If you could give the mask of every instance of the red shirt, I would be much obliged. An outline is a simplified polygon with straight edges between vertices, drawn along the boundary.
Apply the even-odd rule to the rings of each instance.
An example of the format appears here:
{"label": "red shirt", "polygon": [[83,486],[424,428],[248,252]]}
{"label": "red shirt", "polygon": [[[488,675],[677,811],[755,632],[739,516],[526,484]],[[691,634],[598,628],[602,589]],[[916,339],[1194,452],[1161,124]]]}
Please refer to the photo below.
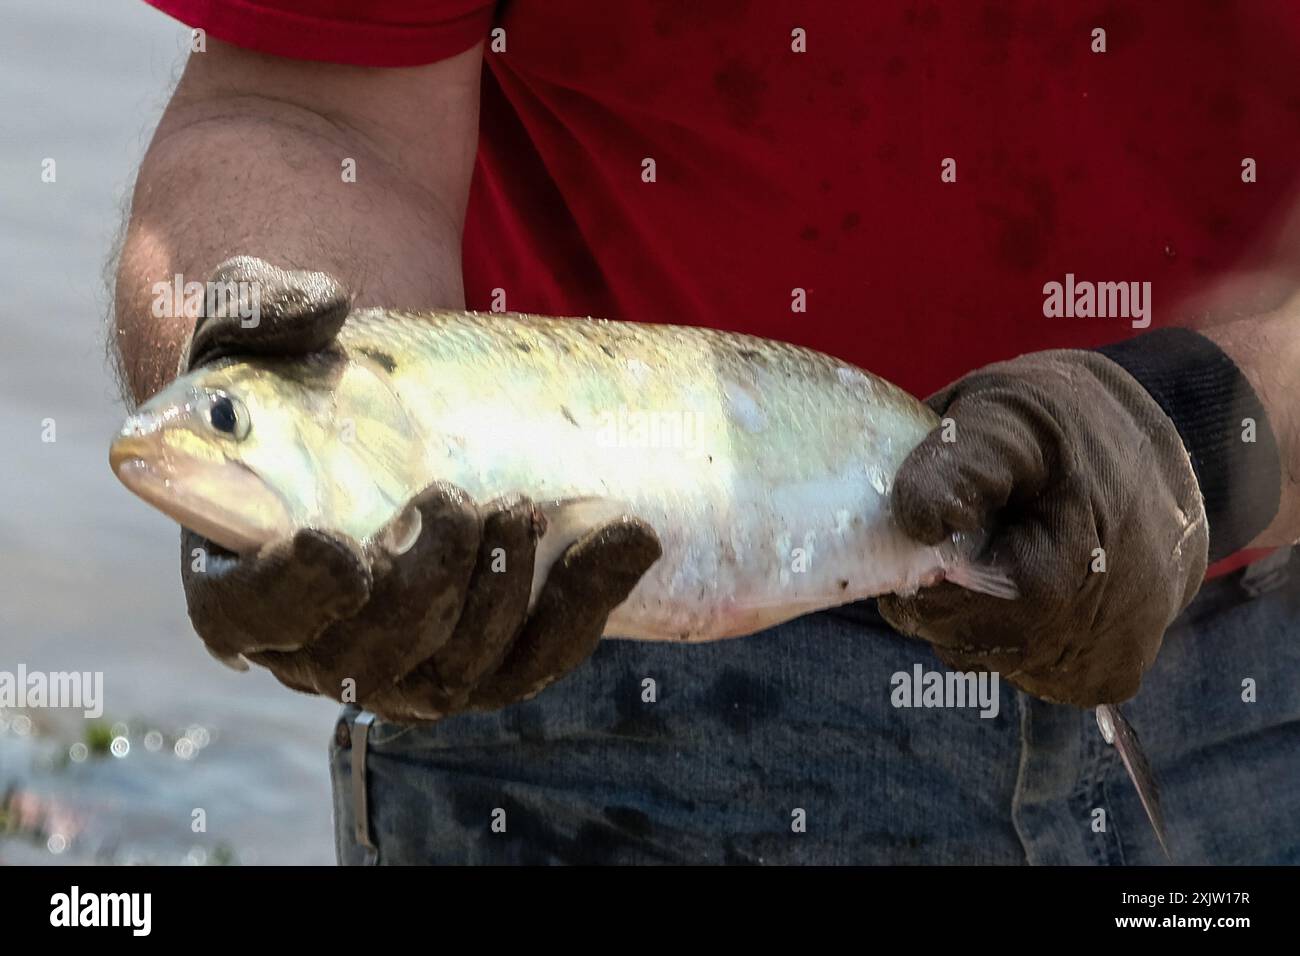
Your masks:
{"label": "red shirt", "polygon": [[[1241,260],[1294,199],[1300,144],[1300,14],[1294,3],[1147,2],[1142,4],[990,2],[976,4],[661,0],[655,3],[513,0],[500,7],[478,0],[148,0],[154,5],[222,40],[278,55],[370,66],[410,65],[444,59],[504,27],[506,52],[486,50],[479,151],[465,234],[464,266],[469,307],[490,309],[492,289],[504,289],[507,309],[725,327],[808,345],[854,362],[922,395],[987,362],[1042,348],[1097,345],[1136,333],[1127,318],[1045,318],[1045,283],[1150,281],[1153,325],[1179,324],[1178,300]],[[945,158],[956,161],[956,183],[940,180]],[[1094,28],[1105,29],[1106,53],[1092,52]],[[1246,157],[1255,160],[1258,182],[1241,180]],[[791,311],[796,288],[806,292],[806,312]],[[795,28],[805,31],[806,53],[793,51]],[[655,182],[642,181],[645,159],[655,163]]]}
{"label": "red shirt", "polygon": [[[469,306],[488,309],[492,288],[503,288],[508,309],[727,327],[822,348],[923,394],[986,362],[1036,349],[1100,344],[1134,333],[1125,319],[1045,318],[1043,285],[1072,273],[1082,281],[1152,281],[1153,325],[1172,324],[1179,298],[1238,259],[1291,198],[1300,164],[1300,21],[1295,4],[1151,2],[1121,8],[1107,3],[906,3],[656,2],[513,0],[499,14],[482,0],[148,0],[154,5],[229,42],[274,54],[362,65],[410,65],[452,56],[503,26],[507,52],[486,51],[480,149],[466,229],[464,258]],[[1091,53],[1093,27],[1106,29],[1107,53]],[[1242,183],[1242,158],[1256,159],[1258,182]],[[941,161],[956,159],[956,183],[941,182]],[[791,312],[795,288],[807,291],[807,313]],[[794,28],[806,30],[807,53],[791,51]],[[645,158],[655,160],[657,182],[641,181]]]}

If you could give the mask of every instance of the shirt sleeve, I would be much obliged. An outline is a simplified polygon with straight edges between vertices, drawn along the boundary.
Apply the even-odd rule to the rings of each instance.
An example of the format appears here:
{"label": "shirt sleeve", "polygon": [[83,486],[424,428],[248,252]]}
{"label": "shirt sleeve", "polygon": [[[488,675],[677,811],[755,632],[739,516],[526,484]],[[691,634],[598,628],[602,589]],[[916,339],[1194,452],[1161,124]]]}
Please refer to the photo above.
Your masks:
{"label": "shirt sleeve", "polygon": [[402,67],[432,63],[460,53],[488,35],[494,14],[495,0],[145,0],[150,5],[191,27],[201,28],[212,37],[250,50],[290,58],[369,67]]}

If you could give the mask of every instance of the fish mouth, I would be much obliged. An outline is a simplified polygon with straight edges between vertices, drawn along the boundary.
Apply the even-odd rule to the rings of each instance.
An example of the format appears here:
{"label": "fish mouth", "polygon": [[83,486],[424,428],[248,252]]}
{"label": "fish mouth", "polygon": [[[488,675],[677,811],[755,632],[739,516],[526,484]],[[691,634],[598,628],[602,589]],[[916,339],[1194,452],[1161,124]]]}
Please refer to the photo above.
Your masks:
{"label": "fish mouth", "polygon": [[202,459],[164,448],[153,436],[125,435],[112,442],[109,457],[110,468],[129,491],[185,527],[235,553],[251,553],[290,530],[290,516],[282,499],[256,474],[241,463],[229,460],[215,461]]}

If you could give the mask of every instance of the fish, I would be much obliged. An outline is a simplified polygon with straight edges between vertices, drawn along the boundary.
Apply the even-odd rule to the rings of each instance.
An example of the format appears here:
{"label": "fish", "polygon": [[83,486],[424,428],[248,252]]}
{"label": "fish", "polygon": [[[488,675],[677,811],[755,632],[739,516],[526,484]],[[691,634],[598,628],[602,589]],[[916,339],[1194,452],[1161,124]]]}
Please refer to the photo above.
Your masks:
{"label": "fish", "polygon": [[[892,483],[905,458],[941,421],[932,410],[896,385],[831,356],[792,344],[706,328],[505,313],[360,309],[351,311],[331,348],[302,357],[227,357],[178,377],[128,418],[110,447],[110,466],[129,490],[170,517],[234,553],[248,554],[303,527],[325,527],[398,553],[417,539],[419,515],[407,502],[435,479],[450,482],[479,502],[525,494],[545,518],[534,569],[533,600],[558,556],[585,532],[621,515],[636,516],[655,530],[663,553],[607,621],[607,637],[694,642],[747,635],[811,612],[889,593],[909,593],[942,581],[1012,601],[1019,591],[1006,572],[983,559],[984,536],[957,534],[935,546],[918,543],[902,532],[891,511]],[[1131,774],[1146,763],[1125,759]]]}
{"label": "fish", "polygon": [[893,521],[889,505],[892,480],[907,455],[939,421],[931,409],[877,376],[800,346],[700,328],[494,314],[358,310],[348,316],[334,350],[294,359],[226,359],[181,376],[129,418],[110,448],[110,465],[128,489],[178,521],[235,553],[249,553],[302,527],[329,527],[367,543],[396,521],[410,541],[416,532],[400,519],[409,498],[434,480],[448,481],[481,503],[510,494],[527,494],[547,519],[534,576],[539,588],[555,558],[582,533],[621,514],[635,515],[657,531],[664,555],[610,619],[610,634],[640,639],[709,640],[752,632],[816,609],[946,580],[1011,597],[1014,585],[974,561],[976,542],[959,539],[931,547],[909,540]]}

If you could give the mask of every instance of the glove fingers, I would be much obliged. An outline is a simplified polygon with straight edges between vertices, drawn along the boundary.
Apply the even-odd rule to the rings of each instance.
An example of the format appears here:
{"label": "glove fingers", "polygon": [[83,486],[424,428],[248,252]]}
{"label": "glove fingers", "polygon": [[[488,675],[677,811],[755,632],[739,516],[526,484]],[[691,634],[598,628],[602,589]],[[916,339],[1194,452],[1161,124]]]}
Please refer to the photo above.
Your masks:
{"label": "glove fingers", "polygon": [[291,690],[316,696],[316,682],[312,678],[312,661],[301,652],[281,652],[281,650],[264,650],[264,652],[245,654],[256,666],[265,667],[276,680]]}
{"label": "glove fingers", "polygon": [[930,640],[949,667],[996,670],[1012,683],[1035,696],[1083,707],[1122,700],[1136,692],[1143,672],[1153,663],[1166,627],[1190,600],[1203,574],[1208,535],[1191,465],[1179,430],[1140,384],[1103,357],[1089,352],[1057,351],[1029,355],[973,373],[929,401],[934,410],[952,415],[957,431],[945,449],[930,435],[896,482],[895,510],[904,528],[935,542],[951,529],[985,527],[998,554],[997,563],[1012,570],[1022,593],[1019,601],[1001,602],[946,587],[881,602],[881,611],[895,626]]}
{"label": "glove fingers", "polygon": [[[352,689],[359,703],[390,687],[446,641],[455,626],[478,550],[482,523],[471,501],[461,490],[440,483],[425,490],[410,503],[419,514],[420,529],[414,543],[400,556],[377,550],[371,551],[373,581],[370,600],[352,617],[333,625],[316,641],[299,651],[308,663],[319,693],[336,698]],[[397,521],[408,522],[411,515],[404,513]]]}
{"label": "glove fingers", "polygon": [[903,634],[921,637],[933,643],[942,643],[953,629],[953,623],[969,612],[970,605],[981,598],[949,582],[941,582],[908,595],[887,594],[877,600],[877,608],[894,629]]}
{"label": "glove fingers", "polygon": [[486,674],[498,667],[527,615],[539,527],[532,502],[517,498],[488,506],[477,562],[471,577],[467,596],[454,631],[446,643],[392,688],[367,705],[378,713],[390,713],[430,720],[464,707],[470,690]]}
{"label": "glove fingers", "polygon": [[447,688],[464,692],[500,664],[513,638],[518,634],[527,614],[532,585],[536,546],[542,525],[538,522],[536,510],[531,501],[520,501],[492,514],[485,524],[484,540],[464,610],[455,632],[446,645],[433,655],[432,663]]}
{"label": "glove fingers", "polygon": [[[916,634],[940,646],[968,648],[1022,646],[1025,634],[1036,632],[1051,623],[1042,616],[1065,605],[1077,610],[1091,581],[1089,560],[1096,545],[1096,531],[1087,495],[1068,494],[1051,503],[1047,511],[1035,506],[1014,514],[1014,525],[994,536],[982,558],[1008,571],[1021,592],[1016,601],[980,594],[945,581],[907,596],[891,595],[879,599],[880,609],[893,626],[905,633]],[[1071,529],[1071,545],[1060,540],[1062,527]],[[1083,537],[1084,529],[1092,528],[1092,535]]]}
{"label": "glove fingers", "polygon": [[[946,666],[963,671],[993,671],[1027,692],[1056,701],[1090,706],[1101,701],[1099,680],[1114,669],[1121,644],[1107,650],[1100,637],[1087,645],[1071,639],[1082,622],[1094,634],[1109,628],[1102,599],[1105,574],[1091,570],[1098,531],[1087,494],[1071,492],[1054,501],[1048,514],[1034,509],[1018,517],[1015,528],[996,540],[996,563],[1012,568],[1023,595],[1015,603],[969,592],[946,583],[905,598],[881,598],[880,611],[895,628],[927,639]],[[1133,625],[1132,611],[1114,623],[1127,632]],[[1094,674],[1090,661],[1094,650],[1104,666]],[[1073,528],[1069,545],[1062,544],[1060,528]]]}
{"label": "glove fingers", "polygon": [[951,648],[935,646],[935,652],[943,664],[951,670],[962,672],[990,672],[997,673],[1000,679],[1007,679],[1017,686],[1021,686],[1013,676],[1019,672],[1024,653],[1015,649],[1003,651],[990,651],[973,654],[966,654]]}
{"label": "glove fingers", "polygon": [[605,524],[583,536],[569,548],[551,570],[533,613],[511,648],[498,672],[472,692],[470,706],[491,709],[533,695],[575,668],[596,649],[611,611],[624,601],[646,571],[663,553],[656,534],[643,521],[628,517]]}
{"label": "glove fingers", "polygon": [[969,397],[958,394],[946,411],[953,417],[953,428],[937,427],[907,456],[894,483],[890,504],[902,530],[920,543],[935,545],[947,539],[955,532],[971,533],[989,530],[997,513],[1009,504],[1026,502],[1042,490],[1053,467],[1048,457],[1060,431],[1033,396],[994,388]]}
{"label": "glove fingers", "polygon": [[255,556],[238,557],[184,528],[182,535],[182,580],[193,626],[212,651],[224,657],[264,650],[290,650],[307,644],[331,623],[352,614],[364,605],[370,593],[371,578],[363,555],[348,539],[309,529],[265,547]]}

